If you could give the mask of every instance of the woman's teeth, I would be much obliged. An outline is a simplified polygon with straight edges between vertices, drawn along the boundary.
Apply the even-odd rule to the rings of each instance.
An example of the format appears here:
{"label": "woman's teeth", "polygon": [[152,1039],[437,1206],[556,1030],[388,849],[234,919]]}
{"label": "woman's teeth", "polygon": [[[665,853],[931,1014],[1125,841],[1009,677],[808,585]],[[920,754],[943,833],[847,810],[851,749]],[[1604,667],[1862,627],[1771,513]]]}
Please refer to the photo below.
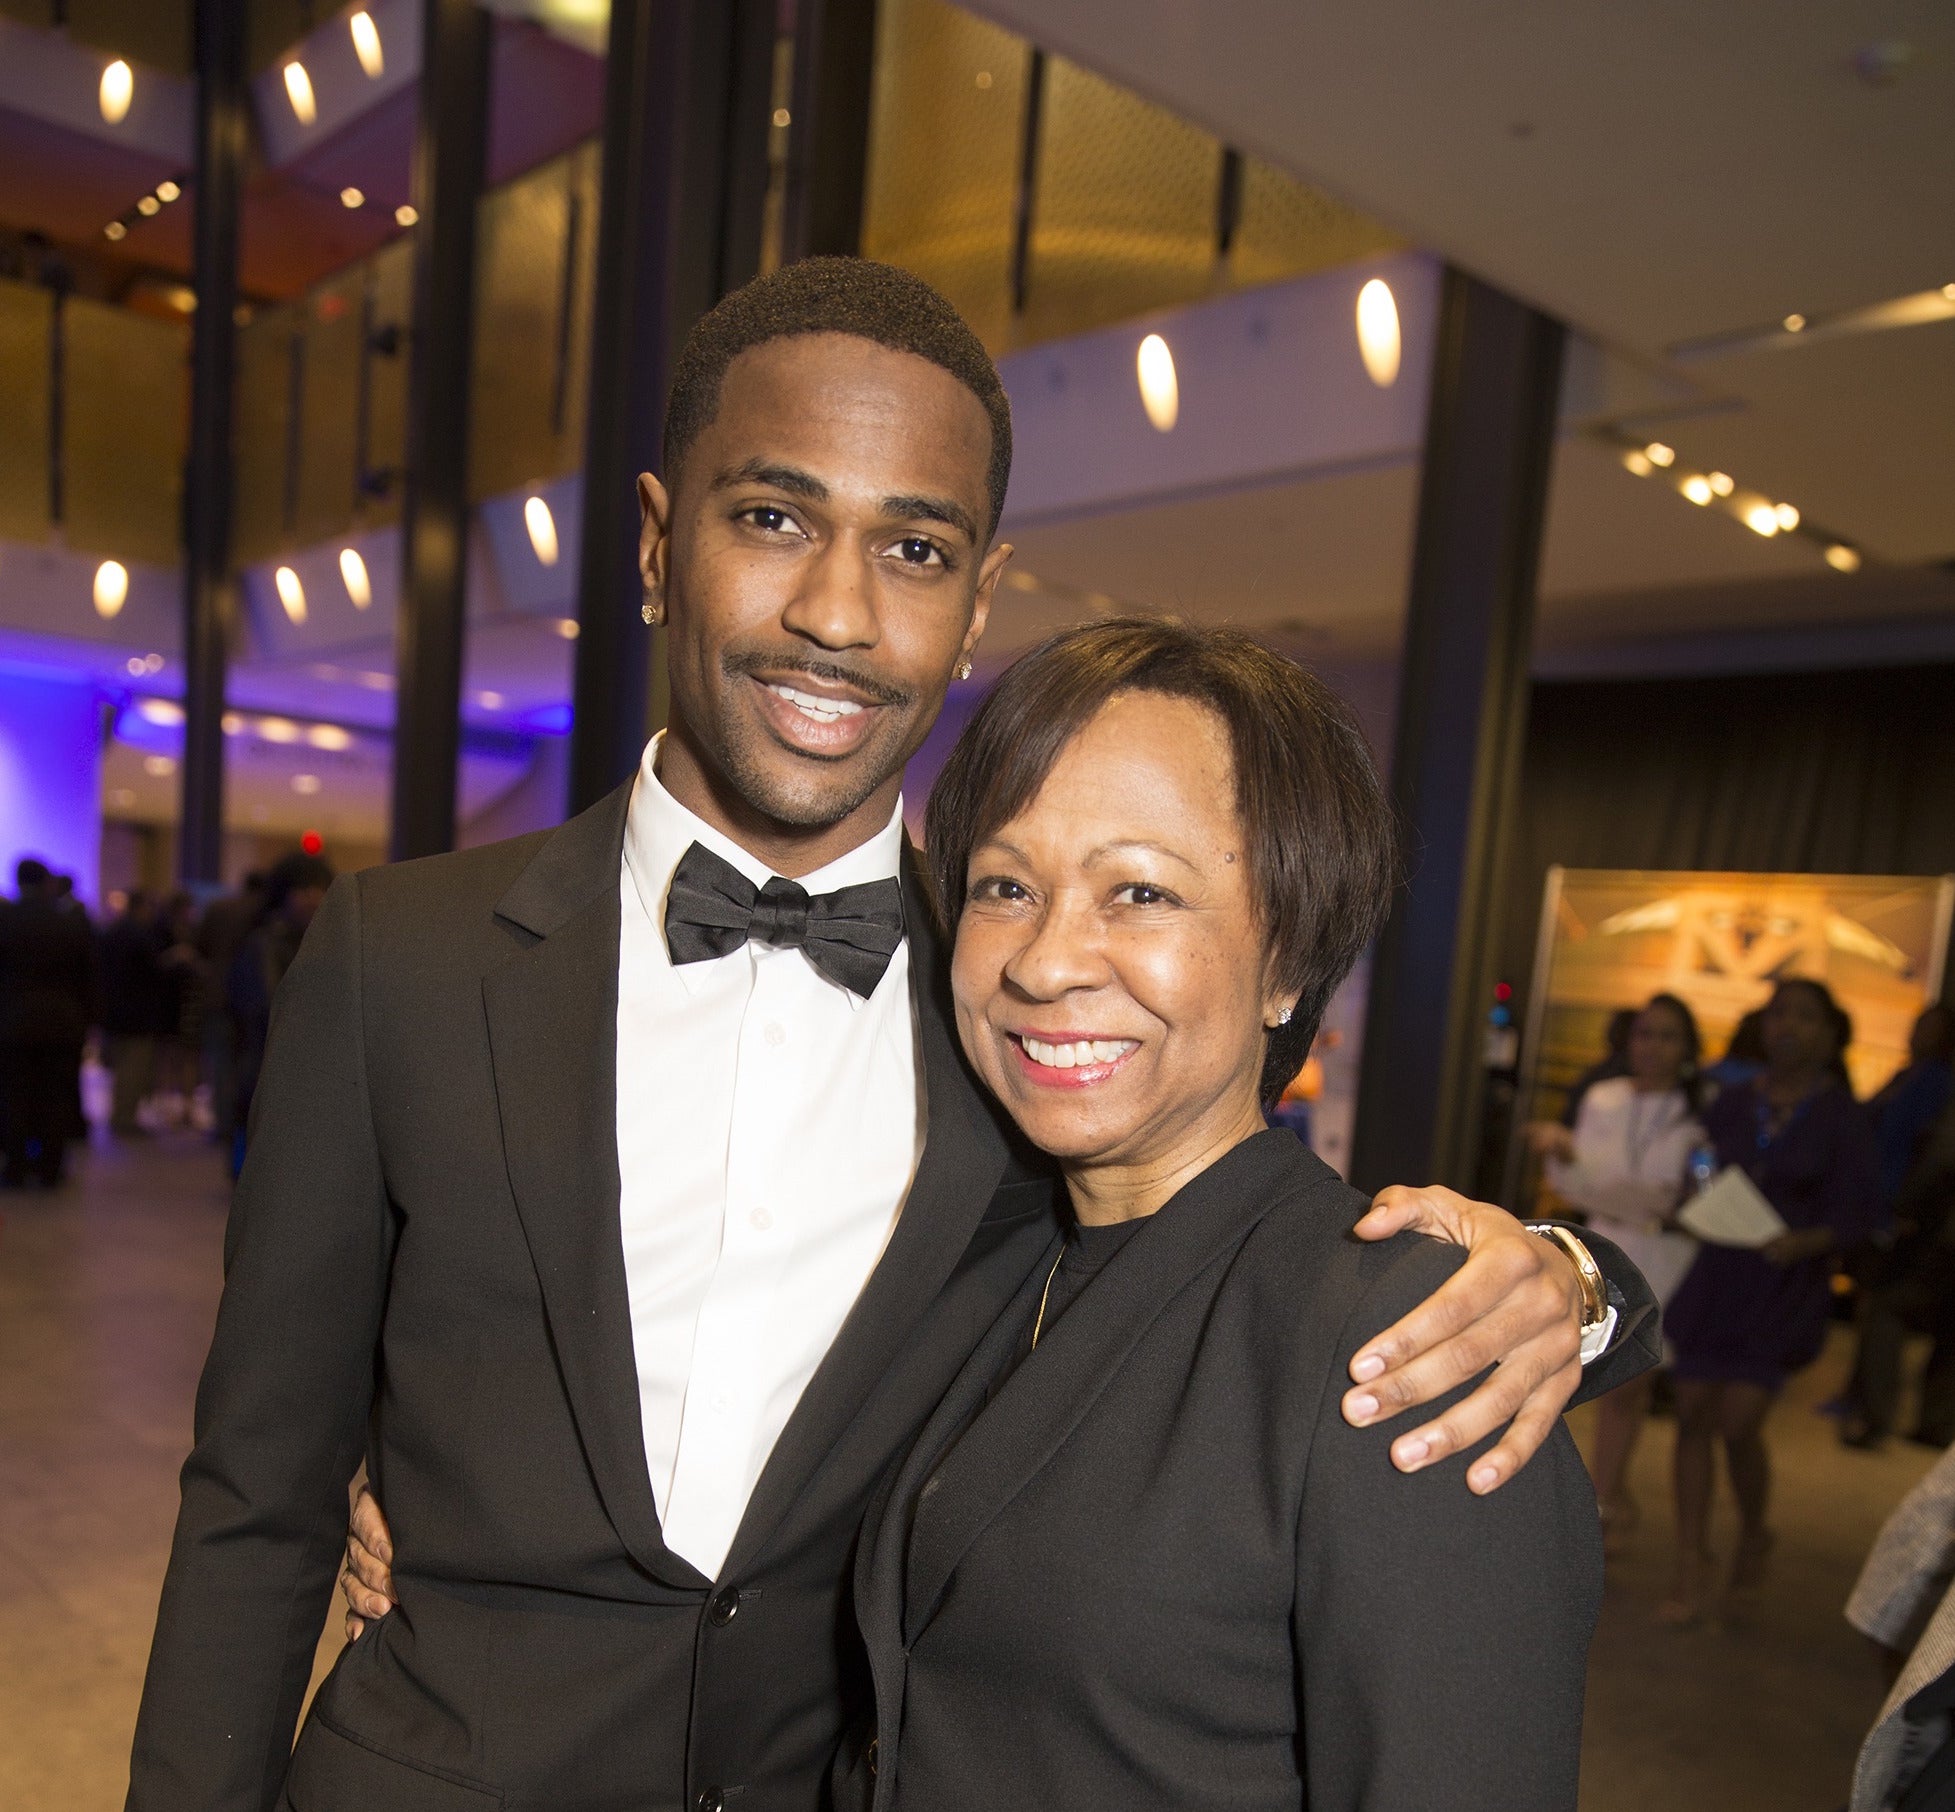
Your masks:
{"label": "woman's teeth", "polygon": [[1051,1044],[1025,1035],[1020,1041],[1027,1054],[1045,1067],[1064,1068],[1081,1067],[1096,1063],[1111,1063],[1135,1047],[1137,1040],[1097,1040],[1058,1044]]}
{"label": "woman's teeth", "polygon": [[825,697],[806,693],[784,684],[774,684],[768,688],[819,722],[831,723],[843,717],[859,714],[864,708],[861,704],[847,699]]}

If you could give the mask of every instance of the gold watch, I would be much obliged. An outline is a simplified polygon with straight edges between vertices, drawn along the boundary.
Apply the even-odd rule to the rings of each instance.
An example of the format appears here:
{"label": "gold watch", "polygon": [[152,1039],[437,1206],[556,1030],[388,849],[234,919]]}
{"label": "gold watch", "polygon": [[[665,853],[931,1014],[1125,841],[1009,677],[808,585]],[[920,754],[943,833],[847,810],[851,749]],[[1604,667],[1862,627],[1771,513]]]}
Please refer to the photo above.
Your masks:
{"label": "gold watch", "polygon": [[1581,1328],[1584,1332],[1600,1324],[1608,1314],[1607,1288],[1602,1272],[1583,1242],[1567,1227],[1555,1223],[1533,1222],[1524,1224],[1526,1231],[1556,1243],[1566,1254],[1574,1265],[1578,1275],[1583,1301]]}

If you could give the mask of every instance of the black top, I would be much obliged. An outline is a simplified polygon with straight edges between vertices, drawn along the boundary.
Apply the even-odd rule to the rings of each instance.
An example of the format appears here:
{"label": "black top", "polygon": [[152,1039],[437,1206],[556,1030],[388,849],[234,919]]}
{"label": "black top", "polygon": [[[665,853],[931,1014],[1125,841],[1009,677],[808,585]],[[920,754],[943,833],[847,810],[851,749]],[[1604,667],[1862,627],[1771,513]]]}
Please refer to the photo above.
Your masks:
{"label": "black top", "polygon": [[[1368,1205],[1285,1131],[1268,1131],[1237,1147],[1120,1239],[1052,1247],[945,1397],[863,1529],[855,1602],[875,1674],[878,1737],[873,1775],[866,1745],[837,1771],[837,1802],[897,1812],[973,1812],[1046,1804],[1124,1812],[1276,1812],[1308,1803],[1313,1812],[1444,1806],[1451,1812],[1565,1812],[1575,1801],[1586,1649],[1601,1595],[1601,1559],[1593,1492],[1568,1434],[1559,1426],[1525,1472],[1488,1498],[1465,1490],[1469,1452],[1407,1477],[1391,1467],[1388,1444],[1413,1421],[1356,1431],[1339,1413],[1350,1357],[1458,1268],[1461,1252],[1415,1236],[1364,1245],[1349,1232]],[[1032,1352],[1023,1352],[1043,1288],[1096,1261]]]}

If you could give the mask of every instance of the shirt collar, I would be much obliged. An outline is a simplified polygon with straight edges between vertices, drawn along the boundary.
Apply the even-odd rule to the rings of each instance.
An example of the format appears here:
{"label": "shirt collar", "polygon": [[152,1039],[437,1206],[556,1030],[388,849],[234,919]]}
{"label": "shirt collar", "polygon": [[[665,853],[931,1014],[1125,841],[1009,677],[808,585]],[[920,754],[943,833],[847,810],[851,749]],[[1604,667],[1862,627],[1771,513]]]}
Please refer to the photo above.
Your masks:
{"label": "shirt collar", "polygon": [[[663,736],[662,730],[646,745],[628,808],[624,840],[624,863],[645,912],[657,934],[661,952],[665,951],[663,924],[666,899],[674,872],[687,849],[696,842],[734,867],[759,889],[776,874],[768,865],[672,797],[656,773]],[[825,894],[845,887],[900,877],[904,832],[903,806],[900,796],[887,824],[872,837],[816,871],[796,879],[811,894]],[[674,972],[690,994],[708,964],[674,966]],[[853,1005],[857,997],[843,989]]]}

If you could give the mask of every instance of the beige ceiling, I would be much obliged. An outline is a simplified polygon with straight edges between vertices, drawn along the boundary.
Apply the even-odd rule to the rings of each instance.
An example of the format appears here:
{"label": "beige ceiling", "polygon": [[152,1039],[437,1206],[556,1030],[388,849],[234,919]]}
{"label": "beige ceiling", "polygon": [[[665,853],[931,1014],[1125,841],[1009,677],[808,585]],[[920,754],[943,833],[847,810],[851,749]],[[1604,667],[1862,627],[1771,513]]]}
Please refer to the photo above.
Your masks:
{"label": "beige ceiling", "polygon": [[[1545,624],[1622,616],[1624,598],[1687,592],[1699,620],[1755,620],[1775,581],[1797,579],[1849,621],[1885,563],[1918,564],[1955,557],[1955,322],[1684,363],[1666,356],[1674,343],[1863,304],[1955,281],[1955,8],[1942,0],[1723,0],[1713,7],[1668,0],[1485,0],[1467,7],[1422,0],[1202,0],[974,0],[974,10],[1080,60],[1319,185],[1465,267],[1561,317],[1612,355],[1615,420],[1670,441],[1686,461],[1725,470],[1868,551],[1870,572],[1828,593],[1813,542],[1759,539],[1720,511],[1695,510],[1659,483],[1631,477],[1594,441],[1566,439],[1557,465],[1543,575]],[[1073,589],[1268,620],[1304,619],[1339,641],[1389,639],[1402,609],[1414,474],[1407,470],[1347,476],[1035,530],[1019,537],[1027,570]],[[1000,633],[1028,626],[1063,602],[1028,592],[1005,604]],[[1907,593],[1917,609],[1948,608],[1949,588],[1935,581]],[[1899,69],[1883,86],[1855,66],[1883,55]]]}

